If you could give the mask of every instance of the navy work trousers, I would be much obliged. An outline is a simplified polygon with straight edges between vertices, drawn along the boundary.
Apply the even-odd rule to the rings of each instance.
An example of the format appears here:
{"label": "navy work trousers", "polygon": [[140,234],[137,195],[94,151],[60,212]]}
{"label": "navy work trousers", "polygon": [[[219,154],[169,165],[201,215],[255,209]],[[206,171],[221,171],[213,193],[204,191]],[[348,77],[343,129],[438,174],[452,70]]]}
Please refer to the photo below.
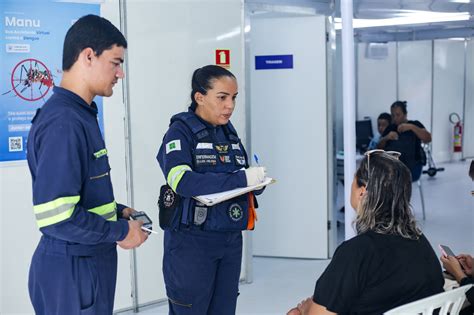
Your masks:
{"label": "navy work trousers", "polygon": [[113,313],[117,266],[117,254],[115,244],[108,244],[99,248],[81,245],[69,245],[62,241],[43,236],[33,256],[30,268],[29,279],[29,293],[36,315],[108,315]]}
{"label": "navy work trousers", "polygon": [[169,315],[235,315],[241,266],[242,250],[242,235],[241,231],[233,232],[216,232],[191,229],[185,230],[181,229],[177,231],[165,231],[164,245],[163,271],[169,303]]}

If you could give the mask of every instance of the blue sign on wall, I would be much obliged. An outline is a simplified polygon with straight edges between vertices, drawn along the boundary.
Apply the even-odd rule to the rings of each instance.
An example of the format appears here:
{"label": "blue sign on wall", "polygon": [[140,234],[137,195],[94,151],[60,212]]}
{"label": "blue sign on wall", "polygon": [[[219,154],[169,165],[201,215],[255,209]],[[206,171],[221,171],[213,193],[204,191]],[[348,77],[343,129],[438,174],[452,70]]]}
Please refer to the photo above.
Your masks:
{"label": "blue sign on wall", "polygon": [[[0,7],[0,151],[0,162],[20,160],[26,160],[26,143],[32,120],[37,108],[41,107],[51,95],[53,86],[59,85],[62,77],[62,48],[65,35],[70,26],[80,17],[87,14],[100,14],[100,4],[62,2],[55,0],[0,0]],[[102,97],[95,98],[99,111],[99,123],[102,128]]]}
{"label": "blue sign on wall", "polygon": [[255,56],[255,64],[256,70],[275,69],[292,69],[293,67],[293,55],[269,55],[265,56]]}

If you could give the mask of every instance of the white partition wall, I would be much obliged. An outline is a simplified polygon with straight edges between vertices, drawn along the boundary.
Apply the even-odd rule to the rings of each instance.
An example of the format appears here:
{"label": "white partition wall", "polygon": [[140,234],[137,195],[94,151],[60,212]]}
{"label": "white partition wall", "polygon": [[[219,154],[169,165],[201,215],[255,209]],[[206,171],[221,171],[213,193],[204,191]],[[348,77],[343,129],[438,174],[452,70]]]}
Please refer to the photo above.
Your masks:
{"label": "white partition wall", "polygon": [[[230,49],[230,71],[236,75],[239,85],[239,93],[236,110],[233,115],[232,120],[241,137],[245,140],[245,124],[243,55],[242,0],[211,0],[207,1],[189,0],[157,1],[126,1],[126,7],[129,71],[129,95],[130,119],[132,191],[135,209],[145,210],[158,225],[157,200],[160,186],[166,182],[156,159],[157,152],[172,115],[181,111],[185,111],[190,103],[191,75],[196,68],[209,64],[215,64],[215,49]],[[137,252],[138,302],[142,304],[166,298],[162,274],[163,232],[158,235],[151,235],[148,241]]]}
{"label": "white partition wall", "polygon": [[[328,232],[327,227],[329,204],[328,187],[328,174],[333,174],[328,169],[328,154],[332,154],[331,147],[328,143],[328,130],[326,84],[326,61],[325,16],[320,16],[306,17],[278,18],[252,18],[250,38],[251,130],[251,150],[260,157],[260,164],[266,166],[269,174],[277,179],[277,183],[269,187],[259,199],[258,220],[254,234],[253,245],[254,255],[311,258],[328,258]],[[267,56],[270,55],[292,55],[294,68],[255,70],[255,56]],[[306,37],[302,34],[312,34]]]}
{"label": "white partition wall", "polygon": [[39,240],[40,234],[37,228],[32,208],[31,179],[26,162],[13,162],[0,164],[0,180],[2,183],[0,193],[0,215],[1,219],[0,234],[0,241],[2,245],[0,256],[2,263],[0,272],[2,276],[0,286],[2,289],[0,314],[8,314],[23,313],[32,314],[33,310],[28,295],[28,272],[31,259],[33,253]]}
{"label": "white partition wall", "polygon": [[[432,41],[414,41],[412,42],[402,42],[398,43],[398,84],[399,88],[398,95],[398,99],[403,101],[406,100],[408,101],[407,111],[409,120],[419,120],[425,126],[427,130],[431,130],[431,102],[432,62],[430,57],[432,53]],[[394,100],[385,106],[385,111],[390,112],[389,107]]]}
{"label": "white partition wall", "polygon": [[[103,109],[104,113],[105,140],[107,147],[111,169],[111,177],[114,190],[114,194],[117,201],[123,204],[128,204],[126,171],[125,146],[125,137],[124,120],[126,116],[123,95],[123,80],[120,84],[116,85],[113,96],[109,98],[104,98],[104,105]],[[131,291],[130,251],[122,249],[118,247],[118,265],[117,280],[114,309],[120,309],[132,306]],[[116,27],[121,28],[119,0],[106,0],[101,6],[101,15],[110,20]]]}
{"label": "white partition wall", "polygon": [[464,41],[444,40],[436,40],[434,43],[434,63],[433,102],[433,128],[432,132],[433,142],[432,148],[433,154],[433,158],[437,161],[446,161],[451,160],[453,149],[453,127],[449,120],[450,113],[455,112],[462,116],[463,108],[464,86]]}
{"label": "white partition wall", "polygon": [[371,59],[366,57],[366,43],[359,43],[357,46],[358,51],[357,68],[357,107],[356,118],[360,120],[367,116],[372,118],[373,130],[376,131],[376,119],[381,112],[390,112],[390,105],[396,100],[397,94],[397,85],[396,70],[397,64],[396,43],[388,43],[388,56],[383,59]]}
{"label": "white partition wall", "polygon": [[470,39],[472,40],[467,41],[466,58],[466,83],[465,98],[464,119],[463,142],[463,157],[468,158],[474,158],[474,40]]}
{"label": "white partition wall", "polygon": [[[467,41],[466,59],[464,53],[464,41],[456,40],[436,40],[434,41],[415,41],[401,42],[388,44],[388,57],[377,60],[369,60],[365,55],[366,43],[358,43],[358,61],[357,65],[358,77],[358,99],[357,118],[361,119],[366,116],[370,116],[375,129],[375,121],[379,113],[390,110],[390,105],[397,99],[408,101],[408,119],[421,121],[432,134],[432,154],[436,163],[450,161],[453,157],[453,126],[449,121],[449,114],[456,111],[462,118],[464,109],[464,150],[463,157],[474,156],[474,112],[473,105],[474,75],[473,66],[474,54],[472,40]],[[466,60],[466,85],[464,85],[464,72]]]}

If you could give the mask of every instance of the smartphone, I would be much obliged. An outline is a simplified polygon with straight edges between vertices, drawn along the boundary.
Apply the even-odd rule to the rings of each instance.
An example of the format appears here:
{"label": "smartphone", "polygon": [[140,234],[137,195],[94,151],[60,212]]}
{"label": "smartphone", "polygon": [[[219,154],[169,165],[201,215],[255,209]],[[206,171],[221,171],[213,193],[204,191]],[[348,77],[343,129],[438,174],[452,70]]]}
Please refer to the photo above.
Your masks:
{"label": "smartphone", "polygon": [[448,246],[444,245],[439,245],[439,247],[442,253],[445,257],[450,256],[456,257],[456,256],[453,252]]}

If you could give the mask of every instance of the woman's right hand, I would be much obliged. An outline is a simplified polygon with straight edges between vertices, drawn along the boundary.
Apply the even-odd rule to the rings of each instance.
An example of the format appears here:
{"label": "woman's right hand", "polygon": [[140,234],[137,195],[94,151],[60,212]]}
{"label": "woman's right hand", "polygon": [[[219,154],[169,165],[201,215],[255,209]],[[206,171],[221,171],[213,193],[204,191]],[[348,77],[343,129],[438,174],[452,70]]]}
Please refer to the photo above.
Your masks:
{"label": "woman's right hand", "polygon": [[461,267],[461,265],[457,258],[453,256],[447,256],[447,257],[443,255],[440,258],[441,261],[443,266],[449,274],[450,273],[455,278],[458,283],[462,282],[461,281],[466,275],[463,271]]}

